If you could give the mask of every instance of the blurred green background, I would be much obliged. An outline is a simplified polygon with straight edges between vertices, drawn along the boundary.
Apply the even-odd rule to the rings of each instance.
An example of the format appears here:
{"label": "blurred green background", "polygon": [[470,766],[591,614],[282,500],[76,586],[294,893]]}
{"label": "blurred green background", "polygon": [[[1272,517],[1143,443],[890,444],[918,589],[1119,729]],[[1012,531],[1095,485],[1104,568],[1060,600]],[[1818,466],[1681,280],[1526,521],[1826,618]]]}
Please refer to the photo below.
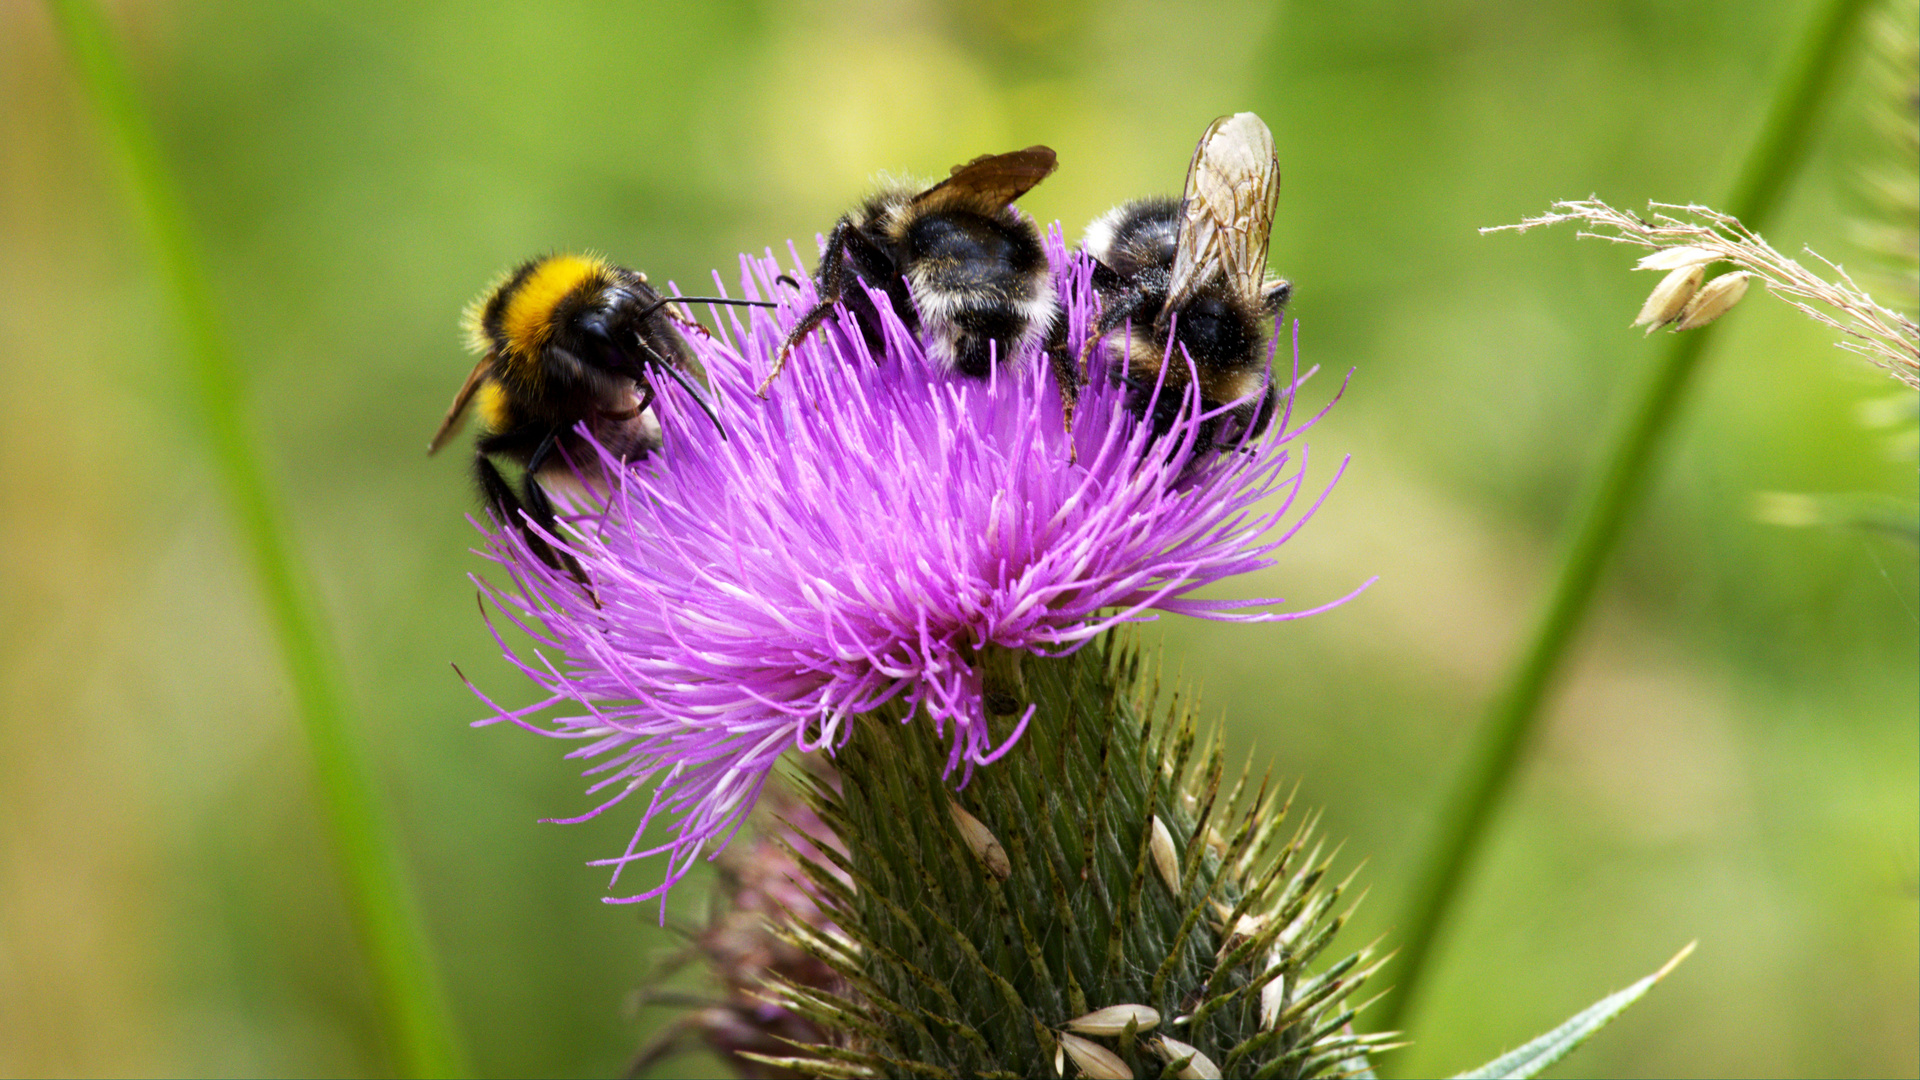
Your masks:
{"label": "blurred green background", "polygon": [[[696,290],[743,251],[810,242],[881,170],[933,176],[971,155],[1046,142],[1064,163],[1022,206],[1073,234],[1116,200],[1178,189],[1194,138],[1216,114],[1254,109],[1274,127],[1285,173],[1272,264],[1294,281],[1313,401],[1354,368],[1353,388],[1311,439],[1319,478],[1350,453],[1347,478],[1256,593],[1315,605],[1380,574],[1362,600],[1307,622],[1242,629],[1165,621],[1171,666],[1200,684],[1240,750],[1272,758],[1373,887],[1351,940],[1388,936],[1445,786],[1537,600],[1568,510],[1634,377],[1659,346],[1626,328],[1652,281],[1625,252],[1563,231],[1483,237],[1475,232],[1592,192],[1623,208],[1724,197],[1809,4],[1461,0],[1304,5],[983,2],[845,6],[805,1],[671,5],[117,3],[109,13],[132,53],[252,378],[252,408],[348,665],[353,707],[373,740],[462,1028],[482,1075],[610,1075],[671,1012],[625,1004],[673,939],[644,908],[601,905],[605,874],[582,864],[625,846],[630,814],[570,827],[536,823],[592,805],[560,745],[466,723],[485,714],[448,662],[506,700],[527,701],[475,614],[463,463],[421,452],[469,364],[455,328],[461,306],[509,262],[551,248],[590,247]],[[1562,1069],[1575,1074],[1912,1075],[1920,1071],[1920,806],[1915,551],[1895,540],[1755,522],[1757,491],[1916,493],[1915,466],[1856,413],[1898,388],[1837,352],[1823,330],[1756,292],[1732,315],[1442,951],[1400,1073],[1455,1071],[1523,1041],[1701,939],[1693,960]],[[194,426],[164,295],[42,7],[0,2],[0,951],[0,1074],[370,1074],[388,1068],[279,662]],[[1863,171],[1887,157],[1865,118],[1873,87],[1851,76],[1768,238],[1850,263]],[[699,883],[674,893],[677,919],[705,910]],[[666,1071],[718,1068],[691,1054]]]}

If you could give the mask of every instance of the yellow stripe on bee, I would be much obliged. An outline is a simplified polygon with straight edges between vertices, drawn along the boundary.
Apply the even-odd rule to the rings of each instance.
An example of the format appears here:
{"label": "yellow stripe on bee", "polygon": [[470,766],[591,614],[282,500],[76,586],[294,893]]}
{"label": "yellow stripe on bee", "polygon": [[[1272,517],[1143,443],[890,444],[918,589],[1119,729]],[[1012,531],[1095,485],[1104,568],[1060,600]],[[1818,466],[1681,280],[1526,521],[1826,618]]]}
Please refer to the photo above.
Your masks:
{"label": "yellow stripe on bee", "polygon": [[584,283],[606,276],[607,265],[597,258],[575,255],[557,255],[544,260],[523,279],[508,298],[501,322],[503,335],[518,359],[535,356],[546,343],[554,330],[553,314],[559,304]]}
{"label": "yellow stripe on bee", "polygon": [[506,391],[498,382],[490,380],[480,386],[475,394],[474,407],[487,433],[498,433],[510,427],[510,419],[507,414],[509,401]]}

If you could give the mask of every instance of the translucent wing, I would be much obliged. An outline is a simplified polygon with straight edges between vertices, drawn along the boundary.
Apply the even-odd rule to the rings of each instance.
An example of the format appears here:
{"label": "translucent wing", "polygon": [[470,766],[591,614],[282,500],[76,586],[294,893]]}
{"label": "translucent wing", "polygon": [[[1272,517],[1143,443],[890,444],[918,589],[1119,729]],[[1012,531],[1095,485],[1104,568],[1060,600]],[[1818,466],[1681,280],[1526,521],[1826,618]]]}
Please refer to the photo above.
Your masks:
{"label": "translucent wing", "polygon": [[490,352],[479,360],[459,390],[443,422],[431,440],[428,451],[429,455],[436,453],[463,425],[466,412],[475,393],[491,373],[495,355]]}
{"label": "translucent wing", "polygon": [[1053,172],[1057,166],[1056,153],[1046,146],[1033,146],[1022,150],[996,155],[984,155],[962,165],[954,166],[948,179],[920,193],[913,201],[917,204],[956,202],[988,213],[1009,205]]}
{"label": "translucent wing", "polygon": [[1215,119],[1199,142],[1189,169],[1182,207],[1182,219],[1165,310],[1177,311],[1218,274],[1236,294],[1256,302],[1260,297],[1280,177],[1272,135],[1266,125],[1252,112]]}

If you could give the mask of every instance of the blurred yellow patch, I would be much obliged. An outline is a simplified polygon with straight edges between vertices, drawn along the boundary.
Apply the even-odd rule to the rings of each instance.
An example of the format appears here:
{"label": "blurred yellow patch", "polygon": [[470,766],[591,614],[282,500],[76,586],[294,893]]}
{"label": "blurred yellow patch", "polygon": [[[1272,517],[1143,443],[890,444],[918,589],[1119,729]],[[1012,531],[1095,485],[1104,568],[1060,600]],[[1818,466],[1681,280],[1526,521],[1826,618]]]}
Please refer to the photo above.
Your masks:
{"label": "blurred yellow patch", "polygon": [[754,129],[781,195],[810,202],[842,202],[872,187],[879,170],[899,170],[930,178],[944,176],[950,166],[981,154],[1013,149],[998,94],[989,86],[985,73],[953,44],[912,30],[900,31],[877,23],[806,30],[784,44],[775,63],[764,69],[767,84],[749,99],[760,101],[765,117]]}

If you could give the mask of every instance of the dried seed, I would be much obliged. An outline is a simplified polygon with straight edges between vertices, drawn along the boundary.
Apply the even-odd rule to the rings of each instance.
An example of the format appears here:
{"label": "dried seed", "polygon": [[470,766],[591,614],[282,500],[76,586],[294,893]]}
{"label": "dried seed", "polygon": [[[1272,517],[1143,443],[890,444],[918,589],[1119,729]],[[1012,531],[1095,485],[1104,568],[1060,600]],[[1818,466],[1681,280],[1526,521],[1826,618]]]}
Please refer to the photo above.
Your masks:
{"label": "dried seed", "polygon": [[1691,330],[1713,322],[1736,304],[1745,294],[1752,274],[1744,270],[1718,276],[1701,288],[1680,314],[1675,330]]}
{"label": "dried seed", "polygon": [[1224,856],[1228,849],[1227,840],[1209,824],[1207,831],[1206,842],[1209,848],[1213,849],[1217,855]]}
{"label": "dried seed", "polygon": [[1098,1080],[1134,1080],[1134,1075],[1121,1058],[1098,1044],[1071,1034],[1061,1033],[1058,1037],[1062,1047],[1083,1075]]}
{"label": "dried seed", "polygon": [[1632,326],[1647,326],[1649,332],[1678,318],[1699,289],[1704,277],[1704,268],[1698,264],[1679,267],[1671,271],[1652,291]]}
{"label": "dried seed", "polygon": [[1136,1031],[1147,1031],[1157,1026],[1160,1020],[1158,1011],[1148,1006],[1135,1004],[1124,1004],[1103,1008],[1067,1022],[1067,1027],[1082,1034],[1101,1036],[1116,1036],[1124,1034],[1129,1023],[1134,1025]]}
{"label": "dried seed", "polygon": [[1265,930],[1271,921],[1271,913],[1242,914],[1229,931],[1223,924],[1219,928],[1224,931],[1216,957],[1222,960],[1246,941],[1256,936]]}
{"label": "dried seed", "polygon": [[1175,1075],[1181,1080],[1221,1080],[1222,1074],[1215,1063],[1196,1048],[1178,1040],[1163,1036],[1157,1040],[1157,1050],[1169,1062],[1189,1057],[1188,1064]]}
{"label": "dried seed", "polygon": [[1635,270],[1658,270],[1667,271],[1692,266],[1702,266],[1722,258],[1712,250],[1694,246],[1683,246],[1661,249],[1640,259],[1635,266]]}
{"label": "dried seed", "polygon": [[1177,897],[1180,892],[1180,874],[1179,859],[1169,830],[1158,815],[1152,817],[1150,847],[1153,861],[1163,881]]}
{"label": "dried seed", "polygon": [[963,837],[971,850],[997,879],[1004,881],[1011,875],[1010,861],[1004,849],[986,826],[959,805],[957,801],[950,801],[950,811]]}
{"label": "dried seed", "polygon": [[1294,981],[1291,977],[1283,975],[1267,983],[1261,991],[1260,1014],[1260,1026],[1265,1029],[1272,1029],[1276,1023],[1292,987]]}

